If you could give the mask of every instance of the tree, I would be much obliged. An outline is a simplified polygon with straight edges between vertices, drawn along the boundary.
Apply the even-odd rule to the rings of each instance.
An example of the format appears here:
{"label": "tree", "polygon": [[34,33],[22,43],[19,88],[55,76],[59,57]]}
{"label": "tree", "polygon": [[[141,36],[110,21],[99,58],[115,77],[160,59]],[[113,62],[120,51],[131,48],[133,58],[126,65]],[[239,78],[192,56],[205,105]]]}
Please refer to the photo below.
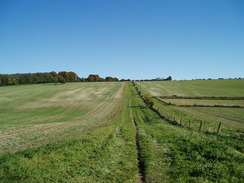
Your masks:
{"label": "tree", "polygon": [[111,81],[109,82],[114,81],[114,78],[109,76],[105,78],[105,81]]}
{"label": "tree", "polygon": [[82,82],[87,81],[91,82],[104,81],[119,81],[119,79],[117,78],[110,77],[110,76],[105,78],[107,79],[102,78],[98,75],[91,74],[86,78],[79,78],[77,74],[73,72],[70,72],[62,71],[58,73],[54,71],[50,72],[40,73],[17,74],[0,74],[0,86],[16,85],[23,84],[29,84],[48,83],[54,83],[61,82],[59,83],[72,82]]}
{"label": "tree", "polygon": [[58,82],[62,84],[64,84],[66,82],[62,75],[58,75]]}
{"label": "tree", "polygon": [[74,82],[78,81],[78,75],[77,77],[76,73],[72,72],[69,72],[69,78],[70,82]]}
{"label": "tree", "polygon": [[69,76],[68,72],[63,71],[58,73],[58,74],[62,76],[65,81],[65,82],[69,82],[70,78],[69,80]]}
{"label": "tree", "polygon": [[99,81],[103,80],[98,76],[100,75],[96,75],[90,74],[87,79],[87,80],[91,82]]}
{"label": "tree", "polygon": [[171,81],[172,79],[172,77],[170,76],[168,77],[164,80]]}

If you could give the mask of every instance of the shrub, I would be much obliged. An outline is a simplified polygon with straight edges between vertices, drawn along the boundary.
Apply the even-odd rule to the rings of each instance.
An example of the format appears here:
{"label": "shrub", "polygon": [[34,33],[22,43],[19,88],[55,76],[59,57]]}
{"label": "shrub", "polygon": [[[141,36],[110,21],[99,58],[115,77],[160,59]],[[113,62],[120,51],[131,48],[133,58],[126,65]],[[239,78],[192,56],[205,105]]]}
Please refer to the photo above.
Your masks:
{"label": "shrub", "polygon": [[151,97],[145,97],[145,102],[149,107],[153,107],[154,103]]}

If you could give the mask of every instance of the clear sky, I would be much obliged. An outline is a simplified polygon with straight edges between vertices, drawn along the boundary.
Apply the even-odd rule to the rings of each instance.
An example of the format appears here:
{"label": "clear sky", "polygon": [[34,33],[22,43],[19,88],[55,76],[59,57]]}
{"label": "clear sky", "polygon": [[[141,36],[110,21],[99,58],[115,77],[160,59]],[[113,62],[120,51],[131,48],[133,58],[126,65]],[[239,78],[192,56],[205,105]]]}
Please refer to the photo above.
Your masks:
{"label": "clear sky", "polygon": [[172,76],[172,79],[217,78],[221,77],[225,78],[244,77],[244,0],[239,0],[0,0],[0,74],[63,71],[74,71],[81,77],[86,77],[90,74],[98,74],[102,77],[111,76],[120,78],[141,79]]}

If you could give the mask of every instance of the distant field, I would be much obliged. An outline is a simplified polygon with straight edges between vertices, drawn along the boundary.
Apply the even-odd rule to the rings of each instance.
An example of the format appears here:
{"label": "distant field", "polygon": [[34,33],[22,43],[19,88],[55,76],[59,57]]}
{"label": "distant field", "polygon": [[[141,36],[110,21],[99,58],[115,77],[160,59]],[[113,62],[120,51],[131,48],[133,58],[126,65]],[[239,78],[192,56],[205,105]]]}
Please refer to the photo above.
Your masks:
{"label": "distant field", "polygon": [[[141,86],[149,91],[152,96],[172,96],[172,95],[193,97],[196,96],[214,96],[223,97],[221,96],[230,97],[244,97],[244,79],[239,79],[241,80],[208,80],[180,81],[163,81],[143,82],[142,81]],[[138,85],[139,87],[139,82]]]}
{"label": "distant field", "polygon": [[[232,108],[236,106],[244,107],[244,99],[237,99],[244,96],[244,79],[241,80],[204,80],[198,81],[164,81],[142,82],[141,83],[137,82],[137,86],[142,88],[142,90],[145,95],[158,96],[165,96],[160,99],[166,103],[164,103],[155,99],[155,106],[165,113],[165,115],[182,121],[185,126],[189,126],[189,121],[192,121],[191,127],[198,129],[199,127],[200,120],[204,121],[203,130],[213,133],[217,131],[218,123],[222,122],[221,134],[229,136],[229,135],[244,139],[244,108]],[[173,104],[177,106],[167,106],[167,104]],[[230,100],[230,98],[234,98],[236,100]],[[201,97],[206,97],[202,99],[200,99]],[[201,105],[207,107],[200,107]],[[220,96],[220,99],[216,98]],[[209,99],[205,98],[209,97]]]}
{"label": "distant field", "polygon": [[206,100],[200,99],[202,100],[194,99],[163,99],[165,102],[177,105],[199,105],[212,106],[216,105],[227,106],[237,106],[244,107],[244,100]]}
{"label": "distant field", "polygon": [[122,97],[122,94],[124,83],[69,83],[62,85],[49,84],[29,85],[18,86],[0,87],[0,155],[6,152],[13,152],[52,141],[73,133],[78,130],[84,130],[106,122],[108,117],[116,113]]}

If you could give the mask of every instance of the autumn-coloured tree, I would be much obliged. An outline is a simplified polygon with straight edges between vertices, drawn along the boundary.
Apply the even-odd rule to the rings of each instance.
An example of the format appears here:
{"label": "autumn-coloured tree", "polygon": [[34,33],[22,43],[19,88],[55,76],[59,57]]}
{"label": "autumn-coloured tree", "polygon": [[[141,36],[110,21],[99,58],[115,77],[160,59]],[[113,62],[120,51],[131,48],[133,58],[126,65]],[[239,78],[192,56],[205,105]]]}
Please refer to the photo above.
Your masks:
{"label": "autumn-coloured tree", "polygon": [[101,77],[100,79],[99,75],[90,74],[87,79],[88,81],[93,82],[97,81],[101,81]]}
{"label": "autumn-coloured tree", "polygon": [[68,72],[64,71],[57,73],[54,71],[51,72],[39,73],[15,74],[0,74],[0,86],[17,85],[26,84],[30,84],[49,83],[56,83],[61,82],[59,83],[72,82],[86,82],[84,81],[92,82],[111,81],[119,81],[118,78],[108,77],[105,78],[107,79],[102,78],[98,75],[92,74],[87,77],[89,78],[79,78],[76,73],[72,72]]}
{"label": "autumn-coloured tree", "polygon": [[114,81],[114,78],[109,76],[105,78],[105,81]]}
{"label": "autumn-coloured tree", "polygon": [[66,82],[62,75],[58,75],[58,82],[62,84],[64,84]]}

